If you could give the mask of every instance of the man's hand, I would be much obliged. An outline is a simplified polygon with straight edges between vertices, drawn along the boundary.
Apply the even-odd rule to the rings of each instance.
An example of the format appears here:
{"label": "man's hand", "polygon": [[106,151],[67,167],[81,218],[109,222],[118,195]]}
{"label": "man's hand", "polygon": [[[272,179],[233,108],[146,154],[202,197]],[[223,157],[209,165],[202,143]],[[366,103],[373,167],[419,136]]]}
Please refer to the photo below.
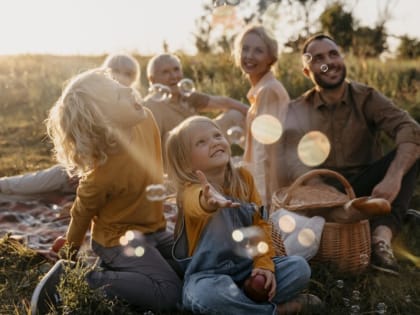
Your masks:
{"label": "man's hand", "polygon": [[401,187],[401,180],[395,179],[386,179],[390,177],[386,177],[380,182],[376,185],[372,191],[371,196],[377,198],[381,198],[385,199],[390,203],[392,203],[395,199],[399,192]]}

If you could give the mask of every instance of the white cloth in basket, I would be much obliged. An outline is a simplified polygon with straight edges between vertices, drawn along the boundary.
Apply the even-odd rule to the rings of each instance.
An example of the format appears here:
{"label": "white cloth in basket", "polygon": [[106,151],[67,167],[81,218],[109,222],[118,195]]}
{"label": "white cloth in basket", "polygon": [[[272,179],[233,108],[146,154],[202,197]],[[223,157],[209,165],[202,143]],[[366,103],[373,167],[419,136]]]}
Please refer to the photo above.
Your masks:
{"label": "white cloth in basket", "polygon": [[321,216],[307,217],[281,208],[273,212],[270,217],[273,224],[273,229],[277,229],[275,232],[280,233],[287,255],[295,255],[303,257],[308,260],[315,256],[319,248],[323,229],[326,220]]}

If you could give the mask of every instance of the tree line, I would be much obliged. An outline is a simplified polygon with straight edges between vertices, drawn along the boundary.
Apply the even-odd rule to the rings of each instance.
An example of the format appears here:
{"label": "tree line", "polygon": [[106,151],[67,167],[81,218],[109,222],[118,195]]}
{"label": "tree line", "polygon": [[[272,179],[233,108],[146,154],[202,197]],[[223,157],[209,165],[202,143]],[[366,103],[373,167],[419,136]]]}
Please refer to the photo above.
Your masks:
{"label": "tree line", "polygon": [[[243,23],[262,23],[274,32],[276,31],[276,21],[280,18],[287,18],[289,24],[298,23],[303,26],[295,35],[284,44],[291,53],[299,51],[305,39],[311,34],[319,32],[326,32],[335,38],[345,53],[350,53],[357,57],[367,58],[380,56],[381,54],[390,51],[386,40],[391,37],[398,38],[399,42],[396,52],[396,57],[402,59],[414,59],[420,56],[420,40],[407,35],[397,36],[387,31],[387,23],[392,20],[391,7],[391,0],[385,1],[382,9],[378,10],[378,18],[374,27],[362,26],[352,11],[358,0],[258,0],[253,2],[243,0],[237,5],[236,9],[241,12]],[[226,29],[222,32],[214,25],[214,13],[216,8],[211,4],[204,4],[204,14],[196,20],[195,45],[199,53],[229,52],[235,33],[232,28]],[[323,11],[318,15],[315,8],[325,4]],[[224,17],[228,19],[234,19],[233,15]],[[223,14],[229,14],[227,8]]]}

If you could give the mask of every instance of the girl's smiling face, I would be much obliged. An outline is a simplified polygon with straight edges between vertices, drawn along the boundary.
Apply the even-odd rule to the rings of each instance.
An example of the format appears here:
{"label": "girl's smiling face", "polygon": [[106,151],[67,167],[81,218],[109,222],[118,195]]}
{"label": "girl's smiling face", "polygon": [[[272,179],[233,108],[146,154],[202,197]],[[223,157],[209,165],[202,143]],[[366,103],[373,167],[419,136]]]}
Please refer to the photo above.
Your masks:
{"label": "girl's smiling face", "polygon": [[206,174],[210,174],[213,172],[217,172],[224,171],[230,159],[230,147],[228,142],[219,129],[209,122],[200,122],[191,127],[191,166],[193,170],[200,170]]}

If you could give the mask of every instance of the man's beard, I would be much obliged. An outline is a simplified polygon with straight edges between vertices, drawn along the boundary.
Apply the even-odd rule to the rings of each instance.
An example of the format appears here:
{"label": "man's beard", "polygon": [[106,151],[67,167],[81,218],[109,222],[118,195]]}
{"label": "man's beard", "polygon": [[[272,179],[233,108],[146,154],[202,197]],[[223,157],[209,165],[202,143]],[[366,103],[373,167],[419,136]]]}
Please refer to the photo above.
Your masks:
{"label": "man's beard", "polygon": [[338,81],[334,83],[327,83],[327,82],[323,80],[322,76],[318,74],[314,74],[314,81],[315,81],[317,85],[324,89],[329,90],[335,89],[340,86],[344,81],[346,77],[346,67],[344,64],[342,67],[342,74]]}

